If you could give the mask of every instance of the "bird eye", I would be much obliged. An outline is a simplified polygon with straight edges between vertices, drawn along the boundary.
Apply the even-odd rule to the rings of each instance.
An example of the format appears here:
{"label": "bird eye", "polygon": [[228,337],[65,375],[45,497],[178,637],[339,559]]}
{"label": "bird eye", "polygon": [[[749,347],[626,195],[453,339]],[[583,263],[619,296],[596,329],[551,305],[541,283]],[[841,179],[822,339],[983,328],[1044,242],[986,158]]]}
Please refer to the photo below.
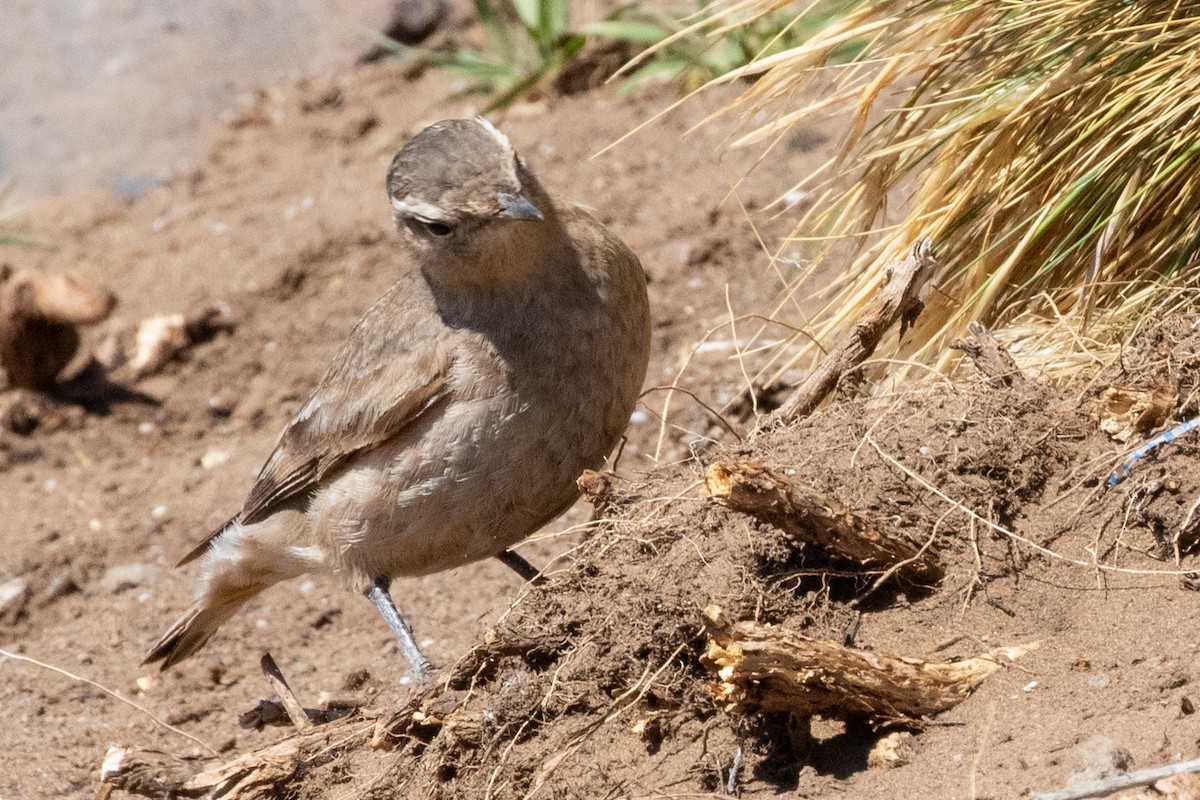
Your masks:
{"label": "bird eye", "polygon": [[429,221],[413,218],[409,218],[407,222],[408,227],[415,233],[419,235],[426,235],[440,238],[448,236],[453,230],[450,225],[440,222]]}

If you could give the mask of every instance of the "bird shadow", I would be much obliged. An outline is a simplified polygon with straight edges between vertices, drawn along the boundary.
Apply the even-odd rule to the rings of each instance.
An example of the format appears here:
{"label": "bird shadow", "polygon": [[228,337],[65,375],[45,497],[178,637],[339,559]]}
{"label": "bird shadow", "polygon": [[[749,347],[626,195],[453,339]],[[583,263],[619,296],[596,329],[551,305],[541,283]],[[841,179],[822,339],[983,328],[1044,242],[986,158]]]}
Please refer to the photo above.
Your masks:
{"label": "bird shadow", "polygon": [[53,395],[56,400],[80,406],[88,413],[99,416],[108,416],[116,405],[131,404],[159,407],[163,404],[161,400],[138,390],[112,381],[104,367],[92,358],[79,370],[68,377],[59,380],[54,386]]}

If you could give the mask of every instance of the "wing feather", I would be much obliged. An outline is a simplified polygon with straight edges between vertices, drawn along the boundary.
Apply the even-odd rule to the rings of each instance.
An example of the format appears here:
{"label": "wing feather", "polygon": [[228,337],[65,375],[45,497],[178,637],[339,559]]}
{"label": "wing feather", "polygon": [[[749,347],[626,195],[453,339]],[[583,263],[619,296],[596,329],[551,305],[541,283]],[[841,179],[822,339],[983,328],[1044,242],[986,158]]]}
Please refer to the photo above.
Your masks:
{"label": "wing feather", "polygon": [[353,458],[401,435],[429,414],[437,412],[450,397],[449,372],[454,360],[450,338],[424,281],[415,271],[401,279],[364,315],[333,361],[307,403],[283,432],[251,490],[239,517],[245,525],[264,519],[292,499],[315,490],[326,477]]}

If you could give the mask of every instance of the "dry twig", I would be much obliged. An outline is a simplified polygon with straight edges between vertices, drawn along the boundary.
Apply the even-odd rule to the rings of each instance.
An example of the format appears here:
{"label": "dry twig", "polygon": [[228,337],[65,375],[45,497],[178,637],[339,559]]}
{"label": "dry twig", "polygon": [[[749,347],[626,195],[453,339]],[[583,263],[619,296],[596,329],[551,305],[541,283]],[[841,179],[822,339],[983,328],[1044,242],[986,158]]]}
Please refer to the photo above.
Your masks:
{"label": "dry twig", "polygon": [[994,387],[1010,386],[1024,382],[1024,377],[1018,365],[1006,348],[1001,344],[987,328],[977,321],[973,321],[967,326],[971,339],[960,338],[950,343],[950,347],[964,353],[971,358],[976,367],[985,377],[990,385]]}
{"label": "dry twig", "polygon": [[859,564],[868,569],[886,571],[893,569],[906,580],[923,585],[935,584],[943,577],[943,569],[925,548],[880,527],[868,519],[846,510],[834,499],[788,480],[764,465],[747,461],[718,461],[709,467],[704,478],[707,494],[722,505],[765,521],[796,538],[819,546],[833,555]]}
{"label": "dry twig", "polygon": [[0,657],[31,664],[90,686],[139,711],[159,726],[191,741],[208,752],[215,757],[219,755],[218,751],[202,740],[170,724],[155,715],[143,706],[125,697],[120,693],[110,689],[96,682],[63,669],[32,658],[14,653],[0,648]]}
{"label": "dry twig", "polygon": [[830,351],[775,414],[781,420],[792,421],[810,414],[835,387],[843,374],[860,365],[870,357],[885,334],[898,320],[901,324],[901,336],[923,309],[922,292],[937,265],[929,238],[923,238],[914,243],[905,258],[888,264],[882,286],[841,345]]}

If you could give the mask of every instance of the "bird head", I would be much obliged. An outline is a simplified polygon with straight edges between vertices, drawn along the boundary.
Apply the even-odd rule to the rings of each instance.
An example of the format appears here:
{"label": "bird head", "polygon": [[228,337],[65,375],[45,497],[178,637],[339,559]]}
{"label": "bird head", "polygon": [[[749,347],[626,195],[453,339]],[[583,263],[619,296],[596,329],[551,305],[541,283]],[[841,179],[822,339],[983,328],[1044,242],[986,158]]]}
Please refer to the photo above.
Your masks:
{"label": "bird head", "polygon": [[478,118],[441,121],[427,127],[410,140],[395,157],[388,172],[387,187],[398,230],[404,235],[427,273],[440,274],[457,282],[503,278],[505,256],[533,248],[554,224],[554,211],[548,196],[519,158],[507,137],[486,120]]}

